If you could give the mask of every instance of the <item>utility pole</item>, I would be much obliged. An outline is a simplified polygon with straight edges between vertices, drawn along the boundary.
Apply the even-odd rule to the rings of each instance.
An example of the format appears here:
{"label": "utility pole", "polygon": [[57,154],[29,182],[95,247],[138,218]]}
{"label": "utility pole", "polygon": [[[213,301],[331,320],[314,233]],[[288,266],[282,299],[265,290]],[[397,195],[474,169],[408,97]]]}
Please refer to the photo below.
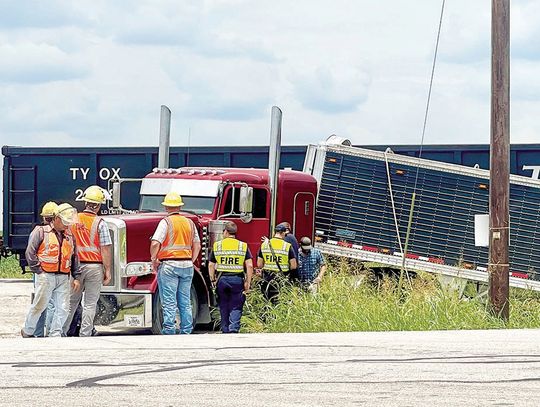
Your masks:
{"label": "utility pole", "polygon": [[491,124],[490,157],[489,224],[490,229],[489,260],[489,294],[492,311],[503,319],[508,321],[509,315],[509,224],[509,135],[510,131],[509,108],[509,66],[510,0],[492,0],[492,62],[491,85]]}

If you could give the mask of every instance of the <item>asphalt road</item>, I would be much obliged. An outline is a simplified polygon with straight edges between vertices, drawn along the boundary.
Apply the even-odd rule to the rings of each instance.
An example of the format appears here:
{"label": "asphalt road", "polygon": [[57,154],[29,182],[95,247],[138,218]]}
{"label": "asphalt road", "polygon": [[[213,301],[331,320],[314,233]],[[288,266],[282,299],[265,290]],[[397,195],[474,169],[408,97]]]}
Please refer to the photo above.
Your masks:
{"label": "asphalt road", "polygon": [[[489,331],[454,331],[355,333],[214,335],[198,334],[187,336],[109,336],[89,338],[42,338],[24,339],[17,337],[0,339],[0,405],[49,405],[62,406],[85,405],[256,406],[512,406],[538,406],[540,390],[540,330],[493,330]],[[11,306],[1,294],[1,315],[9,313]]]}

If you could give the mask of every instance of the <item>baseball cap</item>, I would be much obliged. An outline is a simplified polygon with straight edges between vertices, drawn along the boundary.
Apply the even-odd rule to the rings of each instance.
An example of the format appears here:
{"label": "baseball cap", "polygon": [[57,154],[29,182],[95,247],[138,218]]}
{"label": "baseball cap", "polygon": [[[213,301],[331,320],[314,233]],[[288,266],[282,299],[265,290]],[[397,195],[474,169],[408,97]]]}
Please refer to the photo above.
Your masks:
{"label": "baseball cap", "polygon": [[312,243],[310,238],[306,237],[302,237],[300,240],[300,245],[302,249],[307,250],[311,250],[312,248]]}
{"label": "baseball cap", "polygon": [[275,232],[285,232],[287,229],[286,225],[282,223],[279,224],[274,227]]}

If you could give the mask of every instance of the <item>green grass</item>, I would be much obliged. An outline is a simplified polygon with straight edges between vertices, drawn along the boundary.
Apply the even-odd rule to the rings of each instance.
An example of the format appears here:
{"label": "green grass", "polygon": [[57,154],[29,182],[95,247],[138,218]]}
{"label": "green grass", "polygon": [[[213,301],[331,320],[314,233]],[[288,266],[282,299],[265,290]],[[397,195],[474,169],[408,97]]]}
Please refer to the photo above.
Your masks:
{"label": "green grass", "polygon": [[485,303],[485,299],[459,298],[457,292],[445,290],[432,275],[420,273],[407,284],[401,294],[397,294],[397,280],[392,278],[375,281],[370,272],[361,268],[358,264],[346,265],[342,262],[329,266],[329,272],[316,295],[305,292],[298,288],[289,286],[282,289],[278,304],[274,306],[268,304],[256,287],[249,293],[242,321],[243,332],[313,332],[358,331],[421,330],[522,328],[540,328],[540,293],[521,290],[511,290],[511,319],[507,324],[492,314]]}
{"label": "green grass", "polygon": [[28,273],[22,274],[22,271],[19,265],[18,259],[14,256],[7,257],[9,258],[0,257],[0,278],[25,278],[32,279],[32,273]]}

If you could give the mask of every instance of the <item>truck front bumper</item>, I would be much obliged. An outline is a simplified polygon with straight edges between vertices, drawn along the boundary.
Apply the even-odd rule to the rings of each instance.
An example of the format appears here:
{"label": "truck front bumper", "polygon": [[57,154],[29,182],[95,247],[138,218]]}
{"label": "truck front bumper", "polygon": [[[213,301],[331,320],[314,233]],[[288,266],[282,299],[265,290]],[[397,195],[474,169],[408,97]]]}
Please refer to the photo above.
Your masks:
{"label": "truck front bumper", "polygon": [[117,328],[121,329],[132,328],[152,328],[152,293],[102,293],[98,302],[98,306],[96,314],[95,325],[107,326],[110,328]]}

